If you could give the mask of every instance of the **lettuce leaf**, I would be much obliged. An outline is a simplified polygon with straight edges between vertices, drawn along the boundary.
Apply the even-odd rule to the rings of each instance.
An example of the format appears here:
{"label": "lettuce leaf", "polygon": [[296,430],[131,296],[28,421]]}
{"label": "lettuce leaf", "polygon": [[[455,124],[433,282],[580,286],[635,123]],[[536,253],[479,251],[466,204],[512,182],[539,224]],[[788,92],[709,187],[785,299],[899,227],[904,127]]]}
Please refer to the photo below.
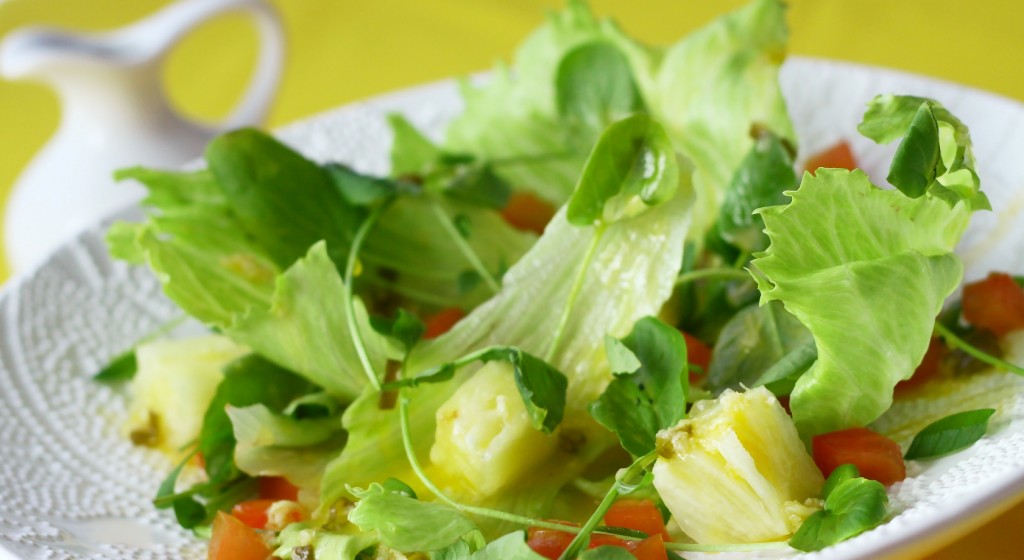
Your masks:
{"label": "lettuce leaf", "polygon": [[899,191],[878,189],[863,172],[822,169],[814,177],[806,173],[798,190],[788,193],[790,204],[760,209],[772,245],[752,262],[759,285],[762,304],[778,300],[812,332],[819,358],[797,382],[790,401],[795,423],[803,437],[870,423],[891,405],[893,386],[912,374],[928,346],[935,319],[946,297],[958,286],[963,266],[953,250],[968,222],[970,211],[966,204],[951,205],[929,194],[912,200]]}
{"label": "lettuce leaf", "polygon": [[657,57],[652,57],[644,50],[625,47],[636,71],[641,93],[653,117],[664,124],[677,149],[693,162],[696,169],[694,181],[699,207],[694,213],[693,237],[702,236],[715,220],[725,192],[736,170],[755,143],[750,131],[754,127],[765,128],[794,146],[795,135],[778,81],[778,72],[785,56],[788,33],[785,23],[785,6],[777,0],[756,0],[696,31]]}

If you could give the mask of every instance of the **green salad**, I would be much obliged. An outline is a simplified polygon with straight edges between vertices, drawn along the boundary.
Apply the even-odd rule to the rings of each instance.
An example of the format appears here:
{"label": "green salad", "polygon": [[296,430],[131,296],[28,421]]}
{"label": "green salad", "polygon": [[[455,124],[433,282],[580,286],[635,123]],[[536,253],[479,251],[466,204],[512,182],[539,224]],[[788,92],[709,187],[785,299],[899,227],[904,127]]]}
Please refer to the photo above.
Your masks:
{"label": "green salad", "polygon": [[465,108],[436,143],[399,114],[388,117],[394,136],[389,177],[363,175],[342,162],[315,163],[263,132],[244,128],[212,141],[202,171],[124,170],[118,174],[148,187],[144,222],[114,224],[107,237],[113,257],[152,269],[170,300],[212,332],[204,338],[143,342],[99,374],[103,381],[133,377],[130,434],[135,443],[161,448],[180,462],[156,492],[155,506],[170,510],[182,526],[211,539],[209,558],[394,559],[678,558],[690,551],[819,550],[875,527],[888,516],[886,487],[905,477],[904,463],[962,450],[984,435],[991,409],[950,416],[920,432],[906,460],[899,445],[868,427],[891,407],[897,386],[930,364],[958,359],[957,373],[979,364],[1024,373],[1001,358],[1000,343],[1024,321],[993,329],[975,311],[976,299],[942,310],[963,279],[963,265],[953,251],[974,212],[990,208],[975,172],[969,129],[939,101],[886,93],[870,102],[858,131],[876,143],[897,145],[884,190],[861,171],[826,167],[797,174],[797,141],[777,79],[786,48],[785,8],[779,0],[755,0],[666,48],[641,45],[573,0],[526,39],[509,67],[496,69],[484,85],[461,84]]}

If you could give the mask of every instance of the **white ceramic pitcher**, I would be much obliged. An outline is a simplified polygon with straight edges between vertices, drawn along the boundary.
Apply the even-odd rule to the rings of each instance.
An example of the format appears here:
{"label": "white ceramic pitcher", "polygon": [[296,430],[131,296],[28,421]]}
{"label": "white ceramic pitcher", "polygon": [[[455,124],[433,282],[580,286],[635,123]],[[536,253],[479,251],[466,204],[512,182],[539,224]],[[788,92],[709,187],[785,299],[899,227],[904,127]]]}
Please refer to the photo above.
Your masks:
{"label": "white ceramic pitcher", "polygon": [[[44,82],[57,90],[63,112],[57,132],[19,177],[7,202],[4,235],[7,259],[15,271],[26,271],[75,233],[104,216],[141,199],[144,190],[138,185],[113,182],[112,170],[135,165],[166,167],[179,165],[200,155],[207,141],[223,130],[262,123],[276,91],[284,59],[284,36],[275,11],[264,0],[187,0],[173,4],[142,21],[105,34],[83,35],[42,28],[28,28],[8,34],[0,48],[0,74],[9,79],[31,79]],[[211,17],[238,10],[251,15],[261,38],[260,54],[249,88],[232,114],[216,127],[196,123],[178,114],[170,104],[163,90],[161,70],[167,52],[188,32]]]}

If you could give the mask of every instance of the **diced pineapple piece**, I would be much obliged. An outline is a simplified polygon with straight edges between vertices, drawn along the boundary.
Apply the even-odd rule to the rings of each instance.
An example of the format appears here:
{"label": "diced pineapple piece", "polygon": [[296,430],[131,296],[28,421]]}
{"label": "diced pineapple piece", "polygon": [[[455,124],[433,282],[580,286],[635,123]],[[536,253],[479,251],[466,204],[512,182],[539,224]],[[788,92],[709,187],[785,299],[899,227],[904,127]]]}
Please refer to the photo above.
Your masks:
{"label": "diced pineapple piece", "polygon": [[136,350],[137,372],[131,385],[131,404],[126,428],[134,443],[155,447],[173,457],[180,456],[183,448],[198,437],[205,412],[222,377],[221,369],[227,363],[247,353],[248,349],[219,334],[194,338],[156,341],[140,345]]}
{"label": "diced pineapple piece", "polygon": [[504,362],[488,362],[456,390],[456,392],[437,410],[435,440],[430,455],[433,465],[453,481],[462,481],[479,498],[489,496],[521,478],[546,459],[557,448],[557,437],[545,435],[533,427],[514,381],[512,366]]}
{"label": "diced pineapple piece", "polygon": [[717,400],[697,402],[689,418],[658,434],[658,456],[654,468],[654,484],[679,527],[698,543],[738,543],[786,540],[810,513],[820,508],[819,496],[824,480],[800,439],[792,421],[772,393],[762,387],[744,392],[725,391]]}

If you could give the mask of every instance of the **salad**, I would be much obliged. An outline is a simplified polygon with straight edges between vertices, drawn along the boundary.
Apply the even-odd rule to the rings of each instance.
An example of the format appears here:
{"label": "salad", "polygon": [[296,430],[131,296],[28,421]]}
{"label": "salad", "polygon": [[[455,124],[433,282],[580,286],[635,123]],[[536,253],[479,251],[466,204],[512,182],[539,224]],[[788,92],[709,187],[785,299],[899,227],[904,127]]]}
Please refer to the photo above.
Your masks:
{"label": "salad", "polygon": [[210,543],[209,558],[585,558],[674,558],[692,551],[819,550],[875,527],[888,517],[886,487],[906,477],[906,463],[962,450],[984,436],[994,409],[978,407],[914,427],[907,447],[881,433],[878,422],[899,394],[928,391],[934,379],[995,368],[1021,374],[1024,292],[1019,279],[997,272],[945,304],[961,284],[963,266],[953,251],[974,212],[990,209],[974,167],[969,129],[937,100],[886,93],[871,101],[858,130],[874,142],[897,145],[885,190],[872,184],[843,145],[813,161],[796,162],[797,142],[777,81],[786,39],[783,5],[776,0],[757,0],[666,48],[643,46],[573,1],[524,41],[511,68],[498,69],[484,86],[463,85],[464,110],[437,143],[399,115],[389,117],[394,136],[390,177],[367,176],[341,163],[317,164],[259,130],[237,130],[211,142],[202,171],[127,169],[118,174],[148,186],[145,221],[115,224],[107,235],[112,256],[151,269],[171,299],[213,333],[196,339],[147,341],[111,363],[100,380],[132,379],[131,439],[174,455],[178,462],[153,501]]}

